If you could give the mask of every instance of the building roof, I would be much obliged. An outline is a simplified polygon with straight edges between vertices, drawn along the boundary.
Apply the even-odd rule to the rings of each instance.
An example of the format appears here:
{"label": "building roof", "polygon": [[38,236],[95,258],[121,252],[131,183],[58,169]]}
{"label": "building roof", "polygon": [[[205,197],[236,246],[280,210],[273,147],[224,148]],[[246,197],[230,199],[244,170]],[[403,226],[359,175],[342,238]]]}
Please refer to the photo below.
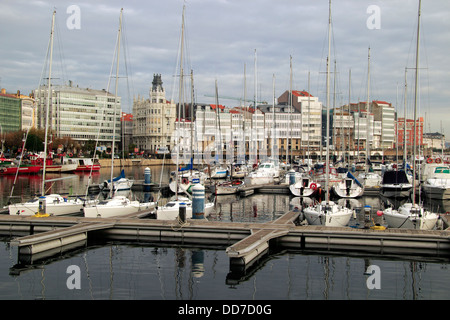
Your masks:
{"label": "building roof", "polygon": [[311,94],[304,90],[300,91],[296,90],[293,90],[292,93],[294,96],[301,97],[314,97]]}
{"label": "building roof", "polygon": [[121,121],[125,121],[129,122],[133,121],[133,115],[129,113],[122,112]]}
{"label": "building roof", "polygon": [[374,100],[373,103],[380,104],[382,104],[391,105],[391,104],[385,101]]}
{"label": "building roof", "polygon": [[[215,104],[210,104],[210,107],[214,110],[215,110],[217,105]],[[223,110],[225,109],[225,106],[219,104],[219,108]]]}

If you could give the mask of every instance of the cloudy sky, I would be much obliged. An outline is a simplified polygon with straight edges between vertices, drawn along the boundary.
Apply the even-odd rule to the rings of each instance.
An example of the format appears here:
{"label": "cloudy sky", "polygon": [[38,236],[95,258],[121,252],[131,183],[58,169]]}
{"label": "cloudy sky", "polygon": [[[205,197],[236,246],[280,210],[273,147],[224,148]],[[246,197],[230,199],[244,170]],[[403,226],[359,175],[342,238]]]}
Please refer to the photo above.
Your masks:
{"label": "cloudy sky", "polygon": [[[2,0],[0,14],[0,86],[10,92],[28,93],[39,85],[45,63],[50,31],[52,11],[56,10],[56,35],[53,60],[53,82],[67,82],[71,80],[75,85],[97,89],[107,88],[116,42],[120,11],[123,7],[124,46],[120,70],[119,93],[122,97],[125,111],[131,111],[133,97],[139,95],[147,98],[154,73],[161,74],[168,100],[175,94],[182,11],[185,4],[186,41],[185,58],[194,74],[195,96],[197,102],[214,103],[215,83],[217,79],[220,103],[230,107],[236,106],[244,96],[244,83],[246,88],[246,99],[253,99],[255,91],[255,56],[258,100],[271,102],[273,94],[273,76],[275,76],[275,97],[290,88],[290,57],[292,57],[292,86],[295,91],[310,88],[311,94],[326,102],[326,60],[328,53],[328,0],[244,0],[88,1],[78,0],[66,1]],[[418,0],[335,0],[332,4],[331,71],[337,70],[331,76],[332,105],[335,96],[336,105],[347,103],[349,98],[349,70],[351,70],[351,102],[367,100],[368,48],[371,47],[369,98],[393,103],[402,117],[404,113],[405,68],[407,68],[407,112],[412,119]],[[426,120],[426,131],[443,131],[450,137],[450,64],[448,56],[450,45],[450,2],[445,0],[423,1],[420,38],[420,91],[419,112]]]}

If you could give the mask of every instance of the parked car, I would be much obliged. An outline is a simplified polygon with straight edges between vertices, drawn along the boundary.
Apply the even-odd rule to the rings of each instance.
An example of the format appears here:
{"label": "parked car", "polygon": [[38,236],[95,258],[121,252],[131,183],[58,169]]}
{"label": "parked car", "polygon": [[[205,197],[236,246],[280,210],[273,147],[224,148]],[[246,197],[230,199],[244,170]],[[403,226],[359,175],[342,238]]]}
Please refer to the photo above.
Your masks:
{"label": "parked car", "polygon": [[156,156],[158,159],[162,159],[163,157],[168,158],[170,157],[170,152],[168,148],[166,147],[158,147],[155,152]]}

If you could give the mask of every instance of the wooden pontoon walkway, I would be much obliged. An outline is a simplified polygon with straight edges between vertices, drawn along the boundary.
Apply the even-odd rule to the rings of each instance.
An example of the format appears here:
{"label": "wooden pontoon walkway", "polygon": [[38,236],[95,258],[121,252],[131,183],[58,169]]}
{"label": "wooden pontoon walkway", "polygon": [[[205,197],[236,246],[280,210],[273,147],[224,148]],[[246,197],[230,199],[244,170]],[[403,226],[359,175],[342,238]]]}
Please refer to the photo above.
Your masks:
{"label": "wooden pontoon walkway", "polygon": [[0,235],[12,237],[11,244],[19,246],[19,253],[32,255],[43,250],[63,251],[62,247],[73,248],[75,243],[86,243],[86,239],[90,237],[111,240],[136,241],[140,243],[153,243],[204,246],[213,246],[225,248],[230,258],[230,265],[248,265],[267,250],[270,245],[274,244],[278,247],[288,249],[336,252],[353,251],[367,253],[401,255],[415,255],[450,258],[450,230],[435,230],[431,231],[399,229],[373,230],[374,229],[339,228],[316,226],[301,226],[294,223],[299,214],[297,210],[282,215],[279,219],[264,223],[224,222],[192,219],[183,224],[176,221],[164,221],[152,219],[140,219],[147,212],[116,218],[52,217],[41,218],[6,215],[0,215]]}

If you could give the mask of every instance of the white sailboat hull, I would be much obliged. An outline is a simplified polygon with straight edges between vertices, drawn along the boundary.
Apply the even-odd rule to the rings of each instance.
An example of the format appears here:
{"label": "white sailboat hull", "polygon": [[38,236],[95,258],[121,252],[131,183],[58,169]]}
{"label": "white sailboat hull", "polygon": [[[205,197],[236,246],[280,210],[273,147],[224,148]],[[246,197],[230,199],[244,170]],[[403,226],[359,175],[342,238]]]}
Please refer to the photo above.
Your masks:
{"label": "white sailboat hull", "polygon": [[355,198],[359,197],[363,195],[364,189],[360,186],[352,179],[343,179],[338,183],[332,186],[333,191],[338,197],[343,198]]}
{"label": "white sailboat hull", "polygon": [[235,194],[245,185],[243,181],[237,180],[239,181],[233,181],[221,183],[214,186],[215,190],[214,191],[216,195],[224,195]]}
{"label": "white sailboat hull", "polygon": [[[46,201],[46,208],[45,213],[56,216],[63,215],[68,215],[81,214],[81,211],[85,202],[80,199],[68,199],[56,194],[45,195]],[[18,215],[29,216],[34,215],[38,212],[39,208],[39,199],[35,198],[27,202],[21,203],[12,204],[8,206],[10,216],[11,215]]]}
{"label": "white sailboat hull", "polygon": [[[129,190],[131,189],[134,182],[135,181],[126,178],[122,178],[117,181],[114,181],[113,183],[114,191],[118,191]],[[106,181],[103,183],[99,185],[100,189],[104,191],[109,191],[111,187],[111,183]]]}
{"label": "white sailboat hull", "polygon": [[432,199],[449,200],[450,198],[450,179],[438,179],[430,178],[432,179],[427,179],[423,185],[423,190],[424,196],[429,198]]}
{"label": "white sailboat hull", "polygon": [[380,190],[381,195],[385,196],[386,197],[407,197],[410,195],[412,188],[412,184],[406,183],[401,183],[399,184],[382,184]]}
{"label": "white sailboat hull", "polygon": [[[182,199],[181,201],[175,201],[173,206],[164,206],[156,209],[156,220],[174,220],[178,218],[180,210],[180,203],[183,203]],[[204,218],[210,215],[214,208],[214,203],[205,203]],[[192,219],[192,204],[190,201],[186,201],[186,219]]]}
{"label": "white sailboat hull", "polygon": [[421,210],[422,213],[420,215],[412,214],[410,212],[412,204],[410,203],[406,203],[397,210],[390,208],[385,209],[383,212],[384,217],[388,227],[393,228],[413,229],[430,230],[434,229],[438,218],[437,214],[425,211]]}
{"label": "white sailboat hull", "polygon": [[83,212],[85,217],[96,218],[106,218],[115,217],[119,216],[138,212],[144,210],[150,210],[156,207],[156,202],[151,202],[141,203],[138,201],[133,201],[123,196],[116,196],[111,199],[101,201],[95,205],[89,206],[84,207]]}
{"label": "white sailboat hull", "polygon": [[308,197],[313,196],[316,192],[321,186],[320,184],[315,183],[308,178],[304,178],[309,180],[303,182],[303,179],[301,179],[295,183],[289,186],[289,188],[292,194],[297,197]]}
{"label": "white sailboat hull", "polygon": [[343,227],[347,226],[353,214],[353,210],[345,207],[342,207],[330,201],[328,206],[322,204],[318,204],[314,206],[308,207],[303,210],[303,213],[309,225],[319,225],[333,227]]}
{"label": "white sailboat hull", "polygon": [[247,185],[255,185],[270,184],[274,183],[274,177],[269,175],[255,175],[249,174],[244,180]]}

